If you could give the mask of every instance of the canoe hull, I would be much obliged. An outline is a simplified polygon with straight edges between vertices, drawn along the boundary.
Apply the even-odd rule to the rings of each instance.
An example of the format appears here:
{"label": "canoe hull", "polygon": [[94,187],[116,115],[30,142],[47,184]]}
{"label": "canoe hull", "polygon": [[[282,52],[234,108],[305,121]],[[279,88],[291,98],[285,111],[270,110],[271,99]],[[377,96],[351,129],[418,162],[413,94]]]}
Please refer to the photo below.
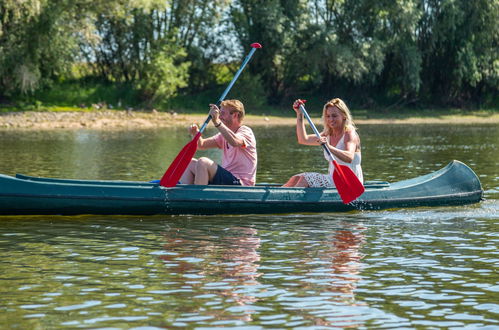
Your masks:
{"label": "canoe hull", "polygon": [[386,183],[378,183],[366,184],[366,192],[357,200],[347,205],[343,204],[335,189],[327,188],[284,188],[273,185],[261,185],[253,187],[180,185],[176,187],[166,188],[153,183],[122,181],[93,181],[38,178],[19,175],[16,178],[0,174],[0,214],[9,215],[34,214],[59,214],[63,215],[92,214],[142,215],[165,214],[257,214],[343,212],[355,210],[374,210],[426,206],[462,205],[480,202],[483,192],[479,179],[469,167],[458,161],[453,161],[443,169],[423,176],[390,184]]}

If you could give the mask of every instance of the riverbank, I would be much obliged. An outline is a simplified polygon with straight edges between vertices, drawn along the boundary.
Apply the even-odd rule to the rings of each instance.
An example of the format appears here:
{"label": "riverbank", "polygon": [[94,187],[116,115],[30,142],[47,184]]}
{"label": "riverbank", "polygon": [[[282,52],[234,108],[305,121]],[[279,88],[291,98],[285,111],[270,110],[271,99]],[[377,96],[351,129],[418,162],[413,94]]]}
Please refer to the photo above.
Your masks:
{"label": "riverbank", "polygon": [[[174,112],[104,110],[106,111],[79,111],[57,112],[39,112],[33,111],[0,113],[0,129],[4,130],[23,129],[33,130],[58,129],[143,129],[182,126],[186,126],[191,123],[203,123],[206,118],[207,114],[178,114]],[[405,113],[387,114],[380,114],[354,113],[355,122],[360,125],[367,124],[499,124],[499,112],[483,111],[466,114],[455,114],[451,112],[427,114],[409,114]],[[286,117],[259,115],[247,115],[244,122],[250,126],[275,125],[294,125],[296,121],[293,116]]]}

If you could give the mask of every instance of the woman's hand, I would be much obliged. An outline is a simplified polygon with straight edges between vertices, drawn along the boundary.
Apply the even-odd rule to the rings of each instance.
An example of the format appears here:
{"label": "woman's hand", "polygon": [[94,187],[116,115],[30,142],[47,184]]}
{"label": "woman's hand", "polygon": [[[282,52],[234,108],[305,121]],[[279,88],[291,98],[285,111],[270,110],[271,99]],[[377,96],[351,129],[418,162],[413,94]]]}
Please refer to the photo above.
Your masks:
{"label": "woman's hand", "polygon": [[299,99],[298,99],[294,101],[293,106],[292,106],[294,111],[295,111],[297,115],[302,115],[300,108],[299,108],[302,103],[303,105],[303,101]]}
{"label": "woman's hand", "polygon": [[328,144],[328,140],[326,136],[321,136],[321,137],[317,139],[317,143],[321,144],[321,145],[323,144],[327,146]]}
{"label": "woman's hand", "polygon": [[329,142],[329,140],[327,136],[321,136],[321,137],[317,139],[317,143],[321,144],[319,145],[324,145],[331,151],[332,151],[332,147]]}

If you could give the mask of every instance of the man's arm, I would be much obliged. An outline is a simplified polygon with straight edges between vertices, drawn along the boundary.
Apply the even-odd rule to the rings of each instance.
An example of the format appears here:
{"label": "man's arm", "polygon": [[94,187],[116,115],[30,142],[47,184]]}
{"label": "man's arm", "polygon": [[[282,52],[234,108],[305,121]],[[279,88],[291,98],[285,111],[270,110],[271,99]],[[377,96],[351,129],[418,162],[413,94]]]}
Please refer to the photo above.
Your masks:
{"label": "man's arm", "polygon": [[221,122],[219,123],[222,124],[217,127],[217,128],[227,142],[227,143],[233,147],[245,147],[246,145],[245,139],[235,133]]}
{"label": "man's arm", "polygon": [[201,136],[200,139],[198,141],[198,149],[205,150],[203,149],[218,148],[218,145],[216,141],[215,136],[212,136],[212,137],[205,139],[204,140]]}
{"label": "man's arm", "polygon": [[[215,139],[215,136],[213,136],[204,140],[201,136],[198,140],[197,145],[198,149],[203,149],[218,148],[218,145]],[[195,124],[192,124],[189,128],[189,133],[193,139],[196,136],[199,131],[199,127]]]}

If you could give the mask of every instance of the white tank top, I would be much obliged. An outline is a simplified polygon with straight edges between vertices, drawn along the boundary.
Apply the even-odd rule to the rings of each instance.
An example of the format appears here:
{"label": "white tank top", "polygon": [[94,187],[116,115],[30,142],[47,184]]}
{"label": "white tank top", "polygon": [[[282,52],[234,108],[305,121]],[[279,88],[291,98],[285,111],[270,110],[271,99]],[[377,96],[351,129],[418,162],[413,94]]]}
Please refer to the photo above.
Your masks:
{"label": "white tank top", "polygon": [[[363,184],[363,174],[361,166],[361,152],[354,152],[354,157],[351,163],[345,162],[336,157],[334,157],[337,162],[341,165],[345,165],[352,169],[353,172],[359,179]],[[332,175],[334,170],[334,166],[329,157],[328,153],[324,149],[324,154],[325,158],[329,161],[329,174]],[[344,135],[343,135],[335,147],[338,149],[345,150]]]}

